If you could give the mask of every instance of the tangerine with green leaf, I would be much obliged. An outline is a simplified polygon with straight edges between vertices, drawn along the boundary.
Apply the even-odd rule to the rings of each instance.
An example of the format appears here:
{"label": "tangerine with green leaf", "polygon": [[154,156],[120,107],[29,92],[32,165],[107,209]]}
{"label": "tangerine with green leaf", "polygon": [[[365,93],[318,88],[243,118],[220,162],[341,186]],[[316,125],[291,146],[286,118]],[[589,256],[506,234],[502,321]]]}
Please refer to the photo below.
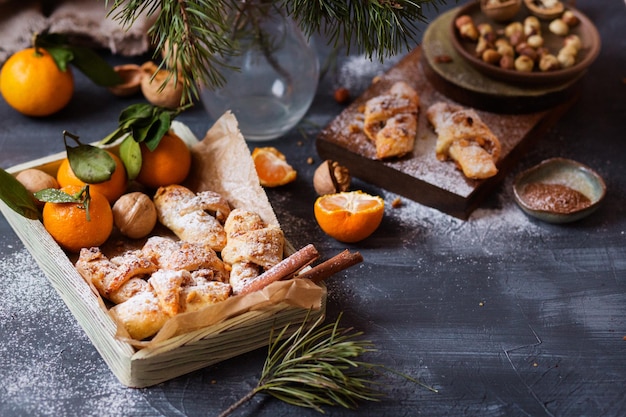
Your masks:
{"label": "tangerine with green leaf", "polygon": [[[108,150],[107,153],[115,160],[116,167],[108,180],[102,182],[90,184],[90,190],[99,192],[104,195],[112,205],[126,190],[128,181],[124,165],[118,156]],[[62,187],[69,185],[83,186],[87,184],[75,175],[68,158],[66,157],[60,164],[56,177],[59,184]]]}
{"label": "tangerine with green leaf", "polygon": [[[82,202],[45,202],[42,215],[44,227],[61,247],[70,252],[78,253],[81,249],[102,245],[109,237],[113,229],[113,216],[111,207],[106,197],[102,194],[88,187],[82,195]],[[81,195],[81,191],[86,188],[76,185],[68,185],[59,190],[73,196]]]}
{"label": "tangerine with green leaf", "polygon": [[41,48],[27,48],[12,55],[5,63],[0,71],[0,91],[6,102],[13,108],[24,115],[37,117],[48,116],[57,112],[67,106],[73,96],[74,88],[74,81],[71,69],[67,67],[64,71],[60,69],[51,55],[45,50]]}

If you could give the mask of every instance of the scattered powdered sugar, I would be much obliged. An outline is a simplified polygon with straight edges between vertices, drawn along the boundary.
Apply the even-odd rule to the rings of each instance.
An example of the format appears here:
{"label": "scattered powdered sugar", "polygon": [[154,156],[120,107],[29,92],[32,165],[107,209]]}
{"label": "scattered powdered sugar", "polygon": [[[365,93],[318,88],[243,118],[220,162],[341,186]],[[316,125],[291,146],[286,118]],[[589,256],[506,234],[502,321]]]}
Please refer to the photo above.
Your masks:
{"label": "scattered powdered sugar", "polygon": [[[110,371],[81,328],[30,254],[24,247],[9,256],[0,252],[0,262],[3,272],[0,296],[0,326],[3,338],[0,348],[0,372],[2,376],[0,387],[0,415],[132,415],[145,400],[140,390],[125,388]],[[75,379],[81,379],[79,384],[67,382]]]}
{"label": "scattered powdered sugar", "polygon": [[[387,205],[386,215],[390,216],[399,224],[400,228],[408,232],[402,235],[405,244],[413,244],[416,238],[426,240],[436,249],[438,244],[445,244],[458,250],[465,247],[471,252],[482,251],[487,254],[508,252],[513,253],[523,245],[528,245],[528,241],[523,237],[540,238],[546,231],[542,226],[531,220],[517,205],[514,200],[512,188],[512,180],[510,177],[501,187],[493,192],[497,202],[490,208],[486,202],[475,210],[467,220],[459,219],[434,209],[387,191],[382,192]],[[400,198],[402,202],[401,206],[395,209],[390,205],[396,198]]]}
{"label": "scattered powdered sugar", "polygon": [[386,59],[382,62],[374,58],[370,59],[364,55],[347,56],[341,63],[338,69],[337,78],[337,84],[346,88],[353,93],[360,92],[366,89],[370,84],[373,78],[381,75],[389,68],[396,64],[401,57],[394,57]]}

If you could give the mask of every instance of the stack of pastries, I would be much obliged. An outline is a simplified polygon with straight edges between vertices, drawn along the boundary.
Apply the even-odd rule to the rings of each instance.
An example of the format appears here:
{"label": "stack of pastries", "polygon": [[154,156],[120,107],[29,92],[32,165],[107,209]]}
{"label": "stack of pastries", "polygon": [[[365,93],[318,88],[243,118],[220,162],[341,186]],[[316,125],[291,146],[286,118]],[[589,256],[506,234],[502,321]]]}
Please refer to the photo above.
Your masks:
{"label": "stack of pastries", "polygon": [[183,313],[196,311],[237,294],[256,277],[282,260],[284,248],[284,234],[278,226],[265,224],[258,214],[242,209],[231,209],[229,203],[218,194],[208,191],[196,193],[179,184],[159,188],[154,197],[159,221],[173,232],[176,237],[150,236],[140,249],[131,250],[109,258],[98,247],[82,249],[75,266],[86,281],[92,284],[102,297],[116,304],[109,310],[133,339],[142,340],[155,335],[170,317]]}

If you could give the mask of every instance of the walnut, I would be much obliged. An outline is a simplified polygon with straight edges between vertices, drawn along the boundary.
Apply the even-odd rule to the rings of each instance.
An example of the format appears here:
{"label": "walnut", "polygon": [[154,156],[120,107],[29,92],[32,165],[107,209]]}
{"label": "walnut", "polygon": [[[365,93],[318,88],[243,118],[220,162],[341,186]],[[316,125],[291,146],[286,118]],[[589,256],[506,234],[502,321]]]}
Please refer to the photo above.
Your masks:
{"label": "walnut", "polygon": [[[59,188],[59,184],[55,178],[42,170],[32,168],[21,171],[16,176],[16,178],[29,192],[33,193],[50,188]],[[44,203],[38,200],[33,195],[33,199],[37,205],[43,205]]]}
{"label": "walnut", "polygon": [[351,177],[347,168],[332,160],[325,160],[315,171],[313,179],[313,184],[318,195],[323,195],[346,191],[349,189],[351,181]]}
{"label": "walnut", "polygon": [[[183,84],[181,75],[165,69],[159,69],[153,62],[149,61],[140,66],[143,72],[144,70],[144,75],[141,80],[141,90],[145,98],[153,105],[173,109],[180,107],[183,89]],[[167,82],[162,89],[163,84],[167,79]]]}
{"label": "walnut", "polygon": [[157,214],[155,206],[150,197],[141,192],[133,192],[122,195],[115,203],[112,208],[115,224],[122,234],[133,239],[139,239],[145,237],[152,231],[156,224],[157,220]]}

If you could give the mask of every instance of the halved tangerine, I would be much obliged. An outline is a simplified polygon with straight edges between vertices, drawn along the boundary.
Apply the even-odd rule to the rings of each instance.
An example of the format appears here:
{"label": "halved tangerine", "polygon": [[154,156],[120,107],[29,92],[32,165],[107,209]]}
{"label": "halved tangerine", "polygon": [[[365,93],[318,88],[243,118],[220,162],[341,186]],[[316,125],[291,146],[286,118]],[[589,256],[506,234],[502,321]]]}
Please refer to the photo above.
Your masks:
{"label": "halved tangerine", "polygon": [[341,242],[352,243],[360,241],[368,237],[380,226],[384,213],[384,201],[381,197],[375,196],[359,191],[343,192],[321,196],[316,201],[314,205],[314,214],[319,225],[326,234]]}

